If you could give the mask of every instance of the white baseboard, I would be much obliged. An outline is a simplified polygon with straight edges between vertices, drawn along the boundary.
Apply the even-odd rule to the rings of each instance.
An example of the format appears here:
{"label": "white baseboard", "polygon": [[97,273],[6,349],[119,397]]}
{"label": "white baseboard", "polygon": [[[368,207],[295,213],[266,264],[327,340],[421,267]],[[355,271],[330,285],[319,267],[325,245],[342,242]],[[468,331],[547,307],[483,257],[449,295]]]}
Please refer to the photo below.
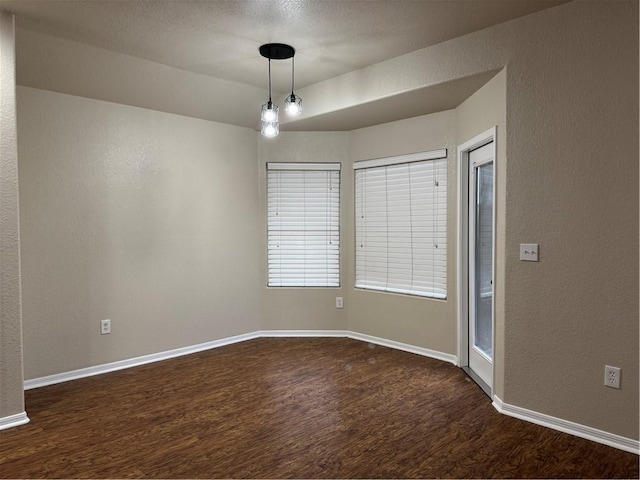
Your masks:
{"label": "white baseboard", "polygon": [[115,371],[173,358],[227,345],[253,339],[260,337],[259,332],[248,333],[195,345],[152,354],[95,366],[28,380],[24,382],[24,389],[26,390],[64,382]]}
{"label": "white baseboard", "polygon": [[257,332],[260,337],[280,338],[291,337],[348,337],[350,332],[342,330],[265,330]]}
{"label": "white baseboard", "polygon": [[640,443],[639,441],[597,429],[552,416],[505,403],[498,397],[494,395],[493,400],[493,405],[497,411],[503,414],[566,433],[570,434],[635,454],[640,454]]}
{"label": "white baseboard", "polygon": [[25,411],[20,413],[4,417],[0,417],[0,430],[16,427],[27,423],[30,421]]}
{"label": "white baseboard", "polygon": [[114,362],[75,370],[24,381],[24,389],[27,390],[106,373],[169,359],[231,344],[262,337],[345,337],[368,342],[425,356],[456,364],[456,357],[451,355],[427,349],[354,332],[342,330],[263,330],[195,345]]}
{"label": "white baseboard", "polygon": [[262,337],[336,337],[349,338],[391,348],[424,356],[451,363],[457,365],[457,356],[407,344],[360,333],[344,330],[267,330],[258,332]]}
{"label": "white baseboard", "polygon": [[419,347],[403,343],[355,332],[347,332],[347,336],[353,339],[367,342],[387,347],[436,359],[457,365],[457,357],[454,355],[441,352],[421,347]]}

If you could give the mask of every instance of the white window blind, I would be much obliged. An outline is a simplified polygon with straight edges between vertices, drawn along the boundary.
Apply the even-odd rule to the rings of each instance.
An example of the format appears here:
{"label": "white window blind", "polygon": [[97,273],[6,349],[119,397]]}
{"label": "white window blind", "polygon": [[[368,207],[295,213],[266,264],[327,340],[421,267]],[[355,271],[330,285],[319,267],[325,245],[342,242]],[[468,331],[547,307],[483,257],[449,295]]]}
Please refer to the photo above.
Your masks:
{"label": "white window blind", "polygon": [[340,164],[330,163],[268,163],[267,168],[268,285],[272,287],[340,287],[339,257],[340,235]]}
{"label": "white window blind", "polygon": [[446,256],[447,176],[446,149],[431,152],[355,163],[356,263],[356,287],[439,298],[447,298]]}

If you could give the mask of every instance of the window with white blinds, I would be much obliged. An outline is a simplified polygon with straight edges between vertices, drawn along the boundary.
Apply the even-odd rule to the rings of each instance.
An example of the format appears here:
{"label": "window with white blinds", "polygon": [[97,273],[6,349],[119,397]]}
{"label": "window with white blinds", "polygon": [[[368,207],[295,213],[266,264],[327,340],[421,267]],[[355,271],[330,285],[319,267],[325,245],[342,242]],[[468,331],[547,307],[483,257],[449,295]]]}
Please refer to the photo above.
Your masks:
{"label": "window with white blinds", "polygon": [[340,235],[340,163],[267,163],[268,285],[272,287],[340,287],[339,257]]}
{"label": "window with white blinds", "polygon": [[389,158],[355,162],[356,278],[354,287],[446,299],[447,215],[447,150],[443,149],[435,151]]}

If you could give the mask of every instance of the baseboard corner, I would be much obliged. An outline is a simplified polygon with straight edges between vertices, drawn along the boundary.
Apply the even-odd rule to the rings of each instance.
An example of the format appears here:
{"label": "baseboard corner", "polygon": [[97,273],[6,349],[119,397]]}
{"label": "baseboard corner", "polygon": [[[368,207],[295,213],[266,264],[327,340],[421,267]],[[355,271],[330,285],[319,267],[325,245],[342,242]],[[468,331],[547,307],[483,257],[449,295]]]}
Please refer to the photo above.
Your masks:
{"label": "baseboard corner", "polygon": [[4,417],[0,417],[0,430],[8,429],[11,428],[26,424],[30,421],[25,411],[16,414]]}
{"label": "baseboard corner", "polygon": [[429,349],[382,338],[356,332],[349,331],[347,335],[350,338],[375,344],[399,350],[424,356],[438,360],[447,362],[457,366],[458,360],[455,355],[445,353]]}

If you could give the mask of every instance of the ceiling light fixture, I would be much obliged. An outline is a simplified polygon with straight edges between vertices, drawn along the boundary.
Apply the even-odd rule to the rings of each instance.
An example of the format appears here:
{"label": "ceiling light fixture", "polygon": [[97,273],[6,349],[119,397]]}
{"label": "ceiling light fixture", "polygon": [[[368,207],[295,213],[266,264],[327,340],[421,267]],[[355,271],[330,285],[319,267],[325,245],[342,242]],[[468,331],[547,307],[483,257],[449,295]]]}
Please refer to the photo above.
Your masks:
{"label": "ceiling light fixture", "polygon": [[262,123],[261,130],[262,135],[269,137],[273,137],[277,136],[279,132],[278,111],[278,106],[273,104],[271,92],[271,60],[282,60],[292,58],[292,90],[285,100],[285,111],[289,114],[295,115],[301,112],[301,105],[302,99],[294,93],[294,69],[293,58],[295,54],[295,49],[289,45],[278,43],[263,44],[259,49],[260,54],[264,57],[268,59],[268,74],[269,100],[261,107],[261,119]]}
{"label": "ceiling light fixture", "polygon": [[291,115],[298,115],[302,109],[301,105],[302,101],[301,97],[297,96],[294,92],[294,56],[291,57],[292,63],[292,81],[291,94],[286,97],[285,102],[285,112]]}

